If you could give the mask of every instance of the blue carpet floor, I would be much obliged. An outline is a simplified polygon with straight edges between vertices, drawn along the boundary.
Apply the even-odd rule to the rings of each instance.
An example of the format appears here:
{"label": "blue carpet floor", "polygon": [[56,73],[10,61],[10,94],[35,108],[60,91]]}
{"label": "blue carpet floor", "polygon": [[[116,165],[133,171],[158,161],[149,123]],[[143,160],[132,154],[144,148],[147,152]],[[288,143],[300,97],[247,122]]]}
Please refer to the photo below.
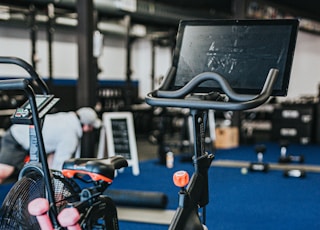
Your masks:
{"label": "blue carpet floor", "polygon": [[[259,229],[262,230],[277,229],[284,230],[293,230],[306,229],[311,230],[320,229],[320,173],[307,173],[307,177],[303,179],[297,178],[285,178],[282,171],[274,170],[264,173],[255,172],[242,175],[239,168],[227,168],[214,166],[209,169],[210,198],[210,202],[207,208],[207,225],[209,229],[228,230],[238,229],[243,230]],[[191,174],[193,170],[192,164],[187,162],[180,162],[180,156],[176,156],[174,168],[168,170],[165,166],[157,164],[157,159],[140,163],[140,176],[133,176],[130,168],[119,174],[109,189],[123,189],[145,191],[155,191],[165,193],[168,197],[167,209],[175,209],[177,206],[179,189],[174,186],[172,182],[172,176],[175,171],[184,169]],[[256,156],[254,152],[253,146],[242,146],[238,148],[227,150],[218,150],[215,155],[217,160],[230,159],[235,160],[256,161]],[[291,154],[303,154],[305,157],[305,164],[320,165],[320,145],[291,145],[287,151]],[[152,229],[157,230],[168,229],[167,225],[154,225],[139,223],[120,221],[120,229],[133,230],[148,230]],[[267,143],[267,151],[264,158],[266,162],[272,162],[276,163],[279,157],[280,149],[278,145],[273,143]],[[0,186],[0,200],[2,200],[9,186]]]}
{"label": "blue carpet floor", "polygon": [[[209,171],[210,195],[210,202],[207,208],[207,225],[209,229],[228,230],[239,229],[243,230],[258,229],[288,229],[320,229],[320,221],[319,217],[320,209],[320,173],[307,173],[307,177],[303,179],[297,178],[285,178],[282,171],[271,171],[267,173],[262,173],[256,172],[243,175],[239,168],[210,167]],[[110,189],[130,189],[156,191],[160,191],[166,193],[169,199],[168,208],[174,210],[177,206],[177,194],[179,189],[174,186],[172,182],[172,174],[177,170],[187,170],[190,174],[194,171],[191,163],[183,163],[179,162],[179,157],[176,157],[174,169],[167,169],[163,166],[158,165],[156,161],[148,161],[140,165],[141,169],[141,176],[134,177],[128,169],[124,174],[120,174]],[[236,160],[256,161],[256,155],[252,146],[241,146],[240,148],[225,150],[218,150],[215,155],[217,160],[229,159]],[[288,147],[288,153],[295,155],[302,154],[305,156],[305,164],[320,165],[320,146],[316,145],[310,145],[306,146],[298,145],[293,145]],[[273,143],[268,143],[264,161],[276,163],[280,153],[280,149],[278,145]],[[149,226],[145,228],[141,225],[126,223],[121,223],[128,229],[167,229],[167,226]]]}

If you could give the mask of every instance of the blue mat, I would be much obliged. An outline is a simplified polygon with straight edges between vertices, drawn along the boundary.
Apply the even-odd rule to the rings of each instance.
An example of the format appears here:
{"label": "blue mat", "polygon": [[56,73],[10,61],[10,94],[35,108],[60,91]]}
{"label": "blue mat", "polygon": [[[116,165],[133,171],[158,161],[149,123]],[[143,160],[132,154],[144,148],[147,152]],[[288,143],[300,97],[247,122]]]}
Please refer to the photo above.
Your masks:
{"label": "blue mat", "polygon": [[[295,178],[287,178],[283,177],[283,172],[274,170],[267,173],[256,173],[241,174],[240,168],[227,168],[214,166],[209,169],[210,198],[210,202],[207,208],[207,225],[210,229],[227,230],[239,229],[243,230],[258,229],[262,230],[275,229],[291,230],[294,229],[320,229],[320,221],[319,217],[320,209],[320,173],[307,173],[307,177],[303,179]],[[176,156],[174,168],[168,170],[165,166],[157,164],[157,160],[153,160],[140,163],[140,170],[141,172],[139,176],[133,176],[130,168],[126,169],[123,173],[119,173],[110,189],[121,189],[164,192],[168,197],[168,209],[175,209],[177,206],[179,189],[174,186],[172,182],[172,176],[175,171],[180,170],[185,170],[192,174],[193,170],[192,164],[187,162],[184,163],[180,162],[180,156]],[[242,146],[238,148],[227,150],[218,150],[215,155],[217,160],[229,159],[236,160],[256,161],[256,155],[252,146]],[[293,154],[303,154],[306,160],[305,164],[320,165],[320,147],[317,145],[293,145],[288,148],[288,153]],[[157,230],[167,229],[169,226],[161,225],[154,225],[139,223],[120,221],[120,229],[133,230],[137,229],[142,230],[152,229]],[[267,143],[267,150],[265,157],[265,162],[277,162],[280,153],[280,149],[278,145],[273,143]],[[0,186],[0,199],[6,192],[6,186]]]}
{"label": "blue mat", "polygon": [[[210,195],[210,202],[207,208],[207,226],[211,229],[225,230],[242,229],[248,230],[249,229],[320,229],[320,220],[318,216],[320,212],[320,173],[307,173],[306,179],[294,178],[285,178],[282,171],[271,171],[267,173],[262,173],[256,172],[243,175],[239,168],[210,167],[209,171]],[[160,191],[166,193],[169,199],[168,209],[175,209],[177,206],[178,193],[179,189],[174,186],[172,182],[172,175],[175,171],[183,169],[187,171],[191,174],[193,170],[191,163],[181,163],[178,156],[175,159],[175,167],[172,169],[167,169],[163,166],[157,164],[157,161],[150,161],[140,164],[141,170],[141,175],[136,177],[131,174],[130,170],[126,170],[124,173],[119,175],[110,189],[128,189],[156,191]],[[242,146],[238,148],[227,150],[218,150],[215,155],[217,160],[230,159],[234,160],[257,161],[256,155],[252,146]],[[290,145],[287,152],[294,155],[303,154],[305,157],[305,164],[320,165],[320,146],[316,145]],[[280,153],[280,149],[278,145],[273,143],[267,143],[267,150],[265,154],[265,161],[277,163]],[[151,226],[144,228],[145,225],[140,225],[128,223],[120,223],[127,229],[167,229],[169,226]]]}

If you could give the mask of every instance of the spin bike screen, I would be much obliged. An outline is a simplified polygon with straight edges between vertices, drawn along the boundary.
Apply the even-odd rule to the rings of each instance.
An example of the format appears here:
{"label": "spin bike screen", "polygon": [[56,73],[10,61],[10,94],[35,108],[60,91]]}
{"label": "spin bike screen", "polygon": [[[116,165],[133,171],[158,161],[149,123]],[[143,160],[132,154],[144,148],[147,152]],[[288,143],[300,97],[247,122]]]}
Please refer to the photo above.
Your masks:
{"label": "spin bike screen", "polygon": [[[263,86],[269,71],[272,68],[277,68],[279,72],[278,78],[272,93],[273,96],[286,96],[287,94],[298,28],[299,21],[295,19],[279,19],[275,20],[188,20],[180,22],[176,40],[176,45],[173,57],[173,66],[177,70],[170,80],[170,90],[175,90],[182,87],[198,74],[205,72],[215,72],[222,75],[236,92],[248,94],[259,94]],[[196,92],[204,92],[221,91],[218,84],[214,81],[205,81],[196,90]]]}

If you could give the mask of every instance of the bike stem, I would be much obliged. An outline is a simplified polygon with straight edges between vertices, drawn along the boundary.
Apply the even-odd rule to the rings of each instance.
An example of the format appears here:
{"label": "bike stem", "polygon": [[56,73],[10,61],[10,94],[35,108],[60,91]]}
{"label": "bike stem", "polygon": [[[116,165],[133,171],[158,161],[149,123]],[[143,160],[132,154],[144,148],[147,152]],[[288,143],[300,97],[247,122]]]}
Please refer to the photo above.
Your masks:
{"label": "bike stem", "polygon": [[210,167],[211,163],[214,158],[214,154],[208,154],[205,150],[205,138],[206,124],[208,120],[208,110],[191,110],[191,114],[193,118],[194,134],[193,132],[195,142],[194,145],[194,151],[193,162],[195,171],[193,176],[192,176],[191,180],[187,189],[189,191],[191,198],[198,202],[198,206],[202,207],[206,206],[209,202],[208,170]]}

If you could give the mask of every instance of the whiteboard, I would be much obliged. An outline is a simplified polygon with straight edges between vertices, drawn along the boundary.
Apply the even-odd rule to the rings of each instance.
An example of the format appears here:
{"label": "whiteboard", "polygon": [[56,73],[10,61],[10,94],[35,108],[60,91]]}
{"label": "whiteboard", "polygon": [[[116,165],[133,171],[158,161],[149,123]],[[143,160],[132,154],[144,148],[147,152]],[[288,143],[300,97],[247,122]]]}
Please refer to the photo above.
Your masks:
{"label": "whiteboard", "polygon": [[136,141],[133,117],[131,112],[107,112],[102,115],[103,128],[101,128],[99,145],[98,154],[97,158],[104,158],[104,152],[107,145],[107,156],[109,157],[117,155],[123,156],[128,162],[129,167],[132,167],[132,171],[135,176],[140,174],[138,158]]}

